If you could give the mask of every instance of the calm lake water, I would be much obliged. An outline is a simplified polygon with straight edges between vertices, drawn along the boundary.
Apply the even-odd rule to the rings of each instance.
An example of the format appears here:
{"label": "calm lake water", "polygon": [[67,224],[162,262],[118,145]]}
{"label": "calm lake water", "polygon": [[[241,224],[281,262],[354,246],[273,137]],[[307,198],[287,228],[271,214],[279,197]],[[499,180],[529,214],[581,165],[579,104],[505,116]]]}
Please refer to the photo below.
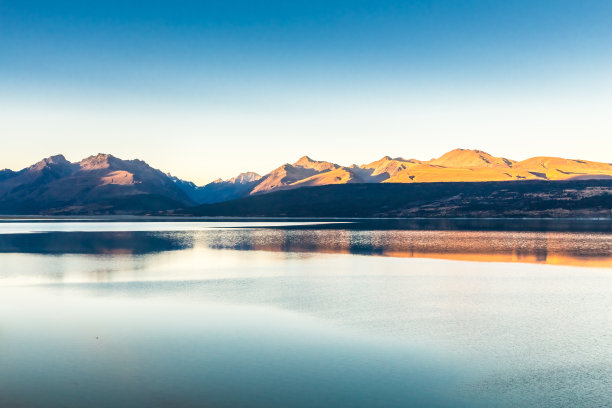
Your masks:
{"label": "calm lake water", "polygon": [[599,220],[339,220],[335,222],[242,221],[182,222],[4,220],[0,222],[0,407],[373,407],[570,407],[612,407],[612,222]]}

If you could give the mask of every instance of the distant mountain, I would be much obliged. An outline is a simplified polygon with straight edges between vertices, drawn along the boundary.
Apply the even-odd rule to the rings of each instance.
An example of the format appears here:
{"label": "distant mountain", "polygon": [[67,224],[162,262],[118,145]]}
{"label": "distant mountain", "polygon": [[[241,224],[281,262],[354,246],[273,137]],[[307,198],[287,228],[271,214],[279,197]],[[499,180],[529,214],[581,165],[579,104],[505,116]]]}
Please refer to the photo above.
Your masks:
{"label": "distant mountain", "polygon": [[202,187],[198,187],[193,183],[184,181],[176,178],[172,178],[176,185],[190,197],[190,199],[197,203],[214,203],[242,197],[248,195],[258,183],[261,178],[260,175],[254,172],[245,172],[227,180],[218,179]]}
{"label": "distant mountain", "polygon": [[314,160],[305,155],[293,164],[287,163],[262,176],[253,172],[246,172],[226,180],[218,179],[202,187],[164,173],[139,160],[123,160],[107,154],[98,154],[73,164],[60,155],[50,157],[20,171],[0,170],[0,213],[80,213],[153,212],[204,204],[210,204],[278,191],[327,185],[346,184],[474,182],[536,180],[546,181],[557,180],[576,181],[598,179],[612,179],[612,164],[552,157],[536,157],[521,161],[495,156],[479,150],[455,149],[439,157],[426,161],[386,156],[368,164],[344,166],[331,162]]}
{"label": "distant mountain", "polygon": [[17,172],[3,172],[0,181],[0,212],[20,214],[53,213],[92,213],[149,212],[190,206],[196,203],[167,176],[140,160],[122,160],[108,154],[100,154],[87,158],[77,163],[71,163],[61,155],[49,157],[29,167]]}
{"label": "distant mountain", "polygon": [[[243,172],[245,173],[240,173],[239,175],[229,179],[225,181],[232,184],[245,184],[255,182],[261,179],[260,175],[254,172]],[[217,178],[217,182],[221,181],[222,182],[224,180],[218,179]]]}

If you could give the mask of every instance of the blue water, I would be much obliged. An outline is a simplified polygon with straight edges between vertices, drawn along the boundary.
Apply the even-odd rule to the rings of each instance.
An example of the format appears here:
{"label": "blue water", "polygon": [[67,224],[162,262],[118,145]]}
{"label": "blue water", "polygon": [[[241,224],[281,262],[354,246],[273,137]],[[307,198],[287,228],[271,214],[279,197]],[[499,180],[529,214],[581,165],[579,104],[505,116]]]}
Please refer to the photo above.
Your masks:
{"label": "blue water", "polygon": [[495,227],[460,228],[384,225],[265,223],[131,222],[0,222],[0,407],[176,407],[365,406],[514,407],[612,406],[612,233],[578,222],[571,228],[501,228]]}

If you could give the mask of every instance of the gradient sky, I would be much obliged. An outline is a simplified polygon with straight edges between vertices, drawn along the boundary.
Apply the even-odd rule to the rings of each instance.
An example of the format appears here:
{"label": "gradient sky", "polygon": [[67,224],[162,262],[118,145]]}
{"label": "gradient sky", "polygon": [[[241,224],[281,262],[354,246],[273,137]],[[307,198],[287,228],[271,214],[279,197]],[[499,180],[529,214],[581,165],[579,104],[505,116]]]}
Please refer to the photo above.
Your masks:
{"label": "gradient sky", "polygon": [[103,151],[124,158],[141,158],[153,166],[201,184],[218,177],[227,178],[247,169],[264,173],[285,162],[292,162],[305,155],[346,165],[373,161],[385,155],[428,160],[456,147],[477,148],[517,160],[541,154],[612,162],[612,2],[608,0],[418,1],[253,1],[126,1],[0,0],[0,168],[20,169],[46,156],[62,153],[72,161]]}

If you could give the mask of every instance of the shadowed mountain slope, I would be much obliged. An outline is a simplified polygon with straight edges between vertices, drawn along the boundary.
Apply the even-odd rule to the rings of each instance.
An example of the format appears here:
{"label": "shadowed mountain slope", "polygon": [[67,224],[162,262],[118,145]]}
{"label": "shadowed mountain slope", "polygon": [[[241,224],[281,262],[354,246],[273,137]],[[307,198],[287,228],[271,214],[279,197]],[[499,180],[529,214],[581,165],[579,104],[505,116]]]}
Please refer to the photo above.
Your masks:
{"label": "shadowed mountain slope", "polygon": [[402,158],[396,158],[394,159],[388,156],[386,156],[381,159],[371,163],[358,166],[362,169],[368,169],[372,170],[371,177],[378,177],[380,181],[383,181],[390,178],[407,169],[415,166],[421,163],[420,161],[412,159],[410,160],[406,160]]}
{"label": "shadowed mountain slope", "polygon": [[99,154],[87,158],[77,163],[71,163],[62,156],[54,156],[43,160],[0,181],[0,212],[5,213],[90,213],[155,211],[187,206],[195,204],[169,177],[140,160],[122,160],[107,154]]}
{"label": "shadowed mountain slope", "polygon": [[196,203],[212,203],[230,200],[242,197],[247,196],[259,182],[261,176],[254,172],[245,172],[227,180],[218,179],[202,187],[198,187],[193,183],[174,178],[175,183]]}
{"label": "shadowed mountain slope", "polygon": [[200,206],[186,210],[185,214],[205,216],[274,217],[608,217],[612,217],[612,180],[562,181],[533,181],[500,182],[480,182],[472,183],[462,182],[391,184],[386,183],[331,185],[275,192],[221,203]]}

